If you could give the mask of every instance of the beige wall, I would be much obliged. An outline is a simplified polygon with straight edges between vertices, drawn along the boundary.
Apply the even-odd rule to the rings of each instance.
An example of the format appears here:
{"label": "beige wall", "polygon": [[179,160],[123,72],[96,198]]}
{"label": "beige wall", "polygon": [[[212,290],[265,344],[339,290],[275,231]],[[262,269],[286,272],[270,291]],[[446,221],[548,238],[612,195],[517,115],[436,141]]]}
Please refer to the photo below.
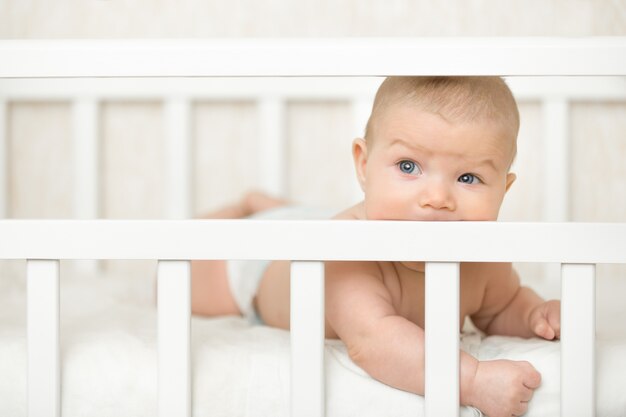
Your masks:
{"label": "beige wall", "polygon": [[242,0],[234,1],[212,0],[75,0],[71,1],[19,0],[5,0],[0,3],[0,38],[59,38],[86,37],[109,38],[142,37],[168,37],[315,36],[547,36],[622,35],[626,33],[626,7],[623,0],[442,0],[438,1],[418,0],[296,0]]}

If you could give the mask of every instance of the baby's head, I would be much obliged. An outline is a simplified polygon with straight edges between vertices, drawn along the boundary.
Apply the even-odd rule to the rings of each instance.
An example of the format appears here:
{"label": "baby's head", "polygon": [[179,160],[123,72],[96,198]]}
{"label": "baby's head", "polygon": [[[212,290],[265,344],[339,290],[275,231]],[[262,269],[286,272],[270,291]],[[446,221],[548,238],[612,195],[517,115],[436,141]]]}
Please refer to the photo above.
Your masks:
{"label": "baby's head", "polygon": [[505,193],[516,177],[509,170],[516,152],[516,140],[519,127],[519,115],[513,95],[500,77],[389,77],[381,85],[376,96],[364,139],[354,141],[353,151],[358,178],[365,193],[365,216],[371,219],[455,220],[495,220]]}
{"label": "baby's head", "polygon": [[509,142],[501,145],[512,146],[511,162],[515,155],[517,134],[519,129],[519,114],[516,102],[509,88],[501,77],[454,77],[406,76],[404,77],[387,77],[378,89],[365,133],[365,139],[371,142],[375,136],[376,127],[384,120],[384,115],[395,106],[414,106],[422,110],[439,116],[451,123],[470,123],[483,122],[500,128],[503,134],[502,139]]}

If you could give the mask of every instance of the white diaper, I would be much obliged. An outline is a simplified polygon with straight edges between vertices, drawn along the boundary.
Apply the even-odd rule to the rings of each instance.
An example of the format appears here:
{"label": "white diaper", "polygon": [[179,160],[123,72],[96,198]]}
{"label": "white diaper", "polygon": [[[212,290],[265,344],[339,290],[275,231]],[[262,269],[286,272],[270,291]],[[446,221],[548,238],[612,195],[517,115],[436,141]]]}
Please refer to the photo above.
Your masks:
{"label": "white diaper", "polygon": [[[266,269],[269,265],[271,261],[247,260],[229,260],[227,263],[227,272],[230,289],[238,306],[244,317],[254,323],[261,323],[260,319],[254,307],[253,300],[256,294],[260,282]],[[337,211],[321,208],[298,206],[284,206],[257,213],[247,218],[249,219],[277,220],[316,220],[331,218]]]}

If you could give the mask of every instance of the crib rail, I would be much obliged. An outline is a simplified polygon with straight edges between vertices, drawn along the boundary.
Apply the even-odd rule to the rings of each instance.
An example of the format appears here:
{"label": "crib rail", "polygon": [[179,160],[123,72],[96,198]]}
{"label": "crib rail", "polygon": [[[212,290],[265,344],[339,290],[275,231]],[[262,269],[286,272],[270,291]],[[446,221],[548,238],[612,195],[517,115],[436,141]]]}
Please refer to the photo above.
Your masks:
{"label": "crib rail", "polygon": [[3,62],[0,72],[0,77],[45,77],[198,76],[332,76],[417,75],[622,75],[626,73],[626,40],[620,37],[585,38],[473,38],[363,39],[266,39],[198,40],[88,40],[36,41],[9,40],[0,42],[0,57]]}
{"label": "crib rail", "polygon": [[417,253],[422,260],[440,262],[552,262],[575,263],[623,263],[626,251],[626,223],[417,222],[399,221],[350,221],[328,220],[305,221],[249,220],[0,220],[0,259],[152,259],[171,260],[194,259],[292,259],[305,261],[332,260],[377,260],[400,261],[414,260]]}
{"label": "crib rail", "polygon": [[28,309],[29,361],[29,416],[60,415],[58,259],[159,259],[158,277],[159,331],[159,415],[191,415],[190,343],[190,259],[292,259],[292,416],[324,416],[324,314],[323,262],[331,260],[426,260],[426,285],[425,410],[427,416],[456,416],[459,412],[458,394],[459,262],[474,261],[558,262],[562,264],[562,416],[595,415],[594,356],[595,263],[626,263],[626,224],[438,222],[196,220],[184,221],[52,221],[0,220],[0,259],[28,259],[28,303],[41,306]]}
{"label": "crib rail", "polygon": [[[29,416],[60,416],[58,259],[159,259],[159,415],[190,415],[189,316],[189,259],[292,259],[293,346],[292,415],[323,416],[323,344],[319,328],[323,329],[323,262],[334,260],[427,260],[426,350],[426,373],[438,375],[426,381],[426,412],[428,416],[458,415],[458,392],[450,392],[448,387],[458,387],[458,263],[475,261],[510,262],[557,262],[562,264],[563,303],[562,308],[562,416],[593,416],[595,396],[593,389],[594,362],[593,339],[595,322],[587,315],[583,322],[576,311],[583,304],[586,314],[594,310],[595,263],[626,263],[626,224],[557,224],[380,222],[142,221],[0,221],[0,259],[28,259],[28,306],[38,303],[46,307],[28,309],[29,363]],[[626,37],[612,38],[401,39],[293,40],[253,40],[191,41],[187,40],[119,41],[0,41],[0,78],[66,77],[317,76],[440,75],[626,75]],[[185,106],[173,105],[168,113],[174,121],[185,119]],[[94,104],[87,99],[79,110],[87,118],[94,114]],[[87,178],[82,189],[87,194],[95,180]],[[94,213],[94,197],[81,212]],[[443,301],[449,314],[441,315],[437,308]],[[316,332],[300,332],[300,326],[313,326]],[[88,130],[93,124],[78,122],[78,129]],[[0,150],[3,154],[4,138],[0,124]],[[266,111],[276,113],[270,102]],[[449,348],[433,352],[433,346]],[[0,112],[6,105],[0,97]],[[560,217],[561,207],[553,210]],[[447,329],[442,334],[432,329]]]}

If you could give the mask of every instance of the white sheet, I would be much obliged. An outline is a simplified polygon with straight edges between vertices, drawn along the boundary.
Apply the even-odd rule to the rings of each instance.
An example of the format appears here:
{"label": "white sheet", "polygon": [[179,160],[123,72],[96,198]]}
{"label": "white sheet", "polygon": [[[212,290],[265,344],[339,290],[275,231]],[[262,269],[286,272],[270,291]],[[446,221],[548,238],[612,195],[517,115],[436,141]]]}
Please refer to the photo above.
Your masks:
{"label": "white sheet", "polygon": [[[61,293],[62,316],[62,411],[64,417],[85,416],[156,416],[156,311],[151,302],[153,284],[149,280],[118,276],[101,277],[63,277]],[[194,318],[192,324],[193,407],[195,416],[287,416],[289,400],[289,333],[262,326],[252,326],[238,316],[212,319]],[[418,416],[423,414],[423,398],[388,387],[372,379],[350,361],[342,342],[326,341],[327,416]],[[26,416],[26,376],[25,303],[23,283],[5,285],[0,285],[0,416]],[[559,415],[559,343],[501,337],[480,338],[470,334],[461,340],[464,348],[482,359],[508,358],[531,361],[542,374],[543,383],[532,401],[528,415],[534,417]],[[599,416],[626,416],[626,339],[598,340],[597,400]],[[463,409],[463,416],[478,415],[477,410]]]}

